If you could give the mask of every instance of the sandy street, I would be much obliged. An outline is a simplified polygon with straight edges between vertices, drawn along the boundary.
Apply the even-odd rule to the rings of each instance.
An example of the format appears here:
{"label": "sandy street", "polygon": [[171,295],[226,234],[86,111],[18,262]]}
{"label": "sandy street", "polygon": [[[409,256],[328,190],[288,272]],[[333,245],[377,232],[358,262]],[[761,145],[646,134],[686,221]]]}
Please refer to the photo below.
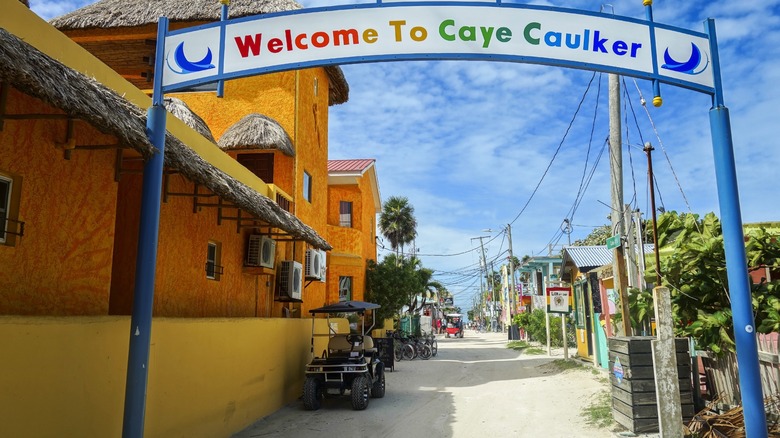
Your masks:
{"label": "sandy street", "polygon": [[592,367],[562,371],[548,363],[563,356],[527,355],[506,348],[506,334],[466,332],[464,339],[438,338],[439,351],[437,356],[427,361],[418,359],[396,363],[395,372],[387,372],[387,392],[383,399],[371,399],[366,411],[353,411],[348,397],[327,398],[319,411],[305,411],[299,399],[237,434],[233,438],[268,437],[395,437],[399,438],[478,437],[576,437],[580,438],[613,436],[610,430],[593,428],[587,425],[582,410],[596,399],[596,394],[608,388],[605,371],[593,371]]}

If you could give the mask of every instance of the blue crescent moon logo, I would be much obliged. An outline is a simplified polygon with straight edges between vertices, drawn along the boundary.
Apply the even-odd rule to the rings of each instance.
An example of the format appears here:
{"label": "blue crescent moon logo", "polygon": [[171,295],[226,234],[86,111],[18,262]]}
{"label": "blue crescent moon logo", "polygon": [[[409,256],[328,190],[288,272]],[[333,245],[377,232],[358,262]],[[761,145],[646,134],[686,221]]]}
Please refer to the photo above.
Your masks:
{"label": "blue crescent moon logo", "polygon": [[666,49],[664,55],[664,64],[660,67],[666,69],[685,74],[694,75],[701,73],[706,69],[709,63],[709,59],[703,60],[703,55],[700,49],[693,43],[691,43],[691,56],[687,61],[681,62],[674,60],[669,53],[669,48]]}
{"label": "blue crescent moon logo", "polygon": [[215,67],[212,63],[212,53],[210,48],[207,48],[207,54],[199,61],[189,61],[186,57],[184,51],[184,42],[181,42],[174,51],[173,56],[173,61],[177,68],[171,65],[171,60],[170,53],[167,58],[168,67],[175,72],[181,74],[193,73],[215,68]]}

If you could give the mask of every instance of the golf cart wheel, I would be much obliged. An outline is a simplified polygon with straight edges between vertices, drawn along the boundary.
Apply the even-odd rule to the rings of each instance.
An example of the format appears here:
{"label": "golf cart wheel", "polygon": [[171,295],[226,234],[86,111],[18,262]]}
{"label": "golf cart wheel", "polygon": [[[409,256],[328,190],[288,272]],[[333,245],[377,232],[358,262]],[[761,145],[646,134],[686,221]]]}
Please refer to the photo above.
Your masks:
{"label": "golf cart wheel", "polygon": [[373,383],[371,391],[371,398],[383,398],[385,394],[386,383],[385,380],[384,365],[380,364],[376,367],[375,371],[377,378],[376,382]]}
{"label": "golf cart wheel", "polygon": [[320,380],[315,377],[311,376],[306,378],[304,385],[303,400],[304,406],[306,410],[318,410],[321,406],[321,401],[323,397],[323,391]]}
{"label": "golf cart wheel", "polygon": [[370,384],[370,379],[366,376],[361,375],[354,378],[351,389],[351,402],[354,410],[363,410],[367,408],[369,400]]}

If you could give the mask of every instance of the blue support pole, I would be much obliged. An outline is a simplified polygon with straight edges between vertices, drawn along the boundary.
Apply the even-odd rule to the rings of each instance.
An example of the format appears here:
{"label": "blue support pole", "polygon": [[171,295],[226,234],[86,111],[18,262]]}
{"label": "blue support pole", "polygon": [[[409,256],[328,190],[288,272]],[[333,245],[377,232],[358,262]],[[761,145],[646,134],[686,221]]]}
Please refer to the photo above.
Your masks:
{"label": "blue support pole", "polygon": [[[658,74],[658,64],[656,54],[656,45],[655,30],[652,6],[652,0],[644,0],[643,4],[645,7],[646,19],[648,23],[650,34],[650,38],[651,52],[653,60],[653,73],[657,78]],[[652,102],[654,106],[659,107],[662,105],[662,101],[660,87],[660,81],[656,79],[652,80],[653,92],[653,100]]]}
{"label": "blue support pole", "polygon": [[711,19],[705,22],[709,36],[713,68],[715,91],[710,117],[718,195],[726,259],[728,284],[731,302],[737,356],[739,380],[745,423],[747,438],[766,438],[768,433],[764,407],[756,336],[744,241],[729,113],[724,104],[714,21]]}
{"label": "blue support pole", "polygon": [[[220,29],[220,41],[225,41],[225,34],[226,30],[225,27],[224,22],[228,20],[229,14],[229,0],[221,0],[222,5],[221,10],[221,17],[222,25]],[[220,77],[223,73],[224,63],[224,57],[225,45],[220,43],[220,52],[219,73]],[[220,98],[224,97],[224,86],[225,84],[224,80],[219,80],[217,84],[217,90],[216,95]]]}
{"label": "blue support pole", "polygon": [[162,83],[164,40],[167,33],[168,21],[164,16],[159,18],[154,80],[153,102],[147,113],[147,134],[152,144],[159,150],[144,164],[142,196],[132,316],[131,321],[122,438],[142,438],[144,434],[145,405],[148,374],[158,236],[166,127],[166,111],[163,104]]}

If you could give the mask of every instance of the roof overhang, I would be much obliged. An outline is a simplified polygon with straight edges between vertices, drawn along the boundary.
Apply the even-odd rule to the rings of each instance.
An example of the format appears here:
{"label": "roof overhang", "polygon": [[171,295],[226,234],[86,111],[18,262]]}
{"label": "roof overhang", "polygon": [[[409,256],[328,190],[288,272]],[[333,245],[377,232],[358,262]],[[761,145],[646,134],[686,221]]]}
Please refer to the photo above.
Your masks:
{"label": "roof overhang", "polygon": [[328,185],[358,185],[360,179],[367,176],[370,187],[372,192],[375,208],[377,212],[381,211],[381,198],[375,164],[373,162],[361,171],[333,171],[328,173]]}

